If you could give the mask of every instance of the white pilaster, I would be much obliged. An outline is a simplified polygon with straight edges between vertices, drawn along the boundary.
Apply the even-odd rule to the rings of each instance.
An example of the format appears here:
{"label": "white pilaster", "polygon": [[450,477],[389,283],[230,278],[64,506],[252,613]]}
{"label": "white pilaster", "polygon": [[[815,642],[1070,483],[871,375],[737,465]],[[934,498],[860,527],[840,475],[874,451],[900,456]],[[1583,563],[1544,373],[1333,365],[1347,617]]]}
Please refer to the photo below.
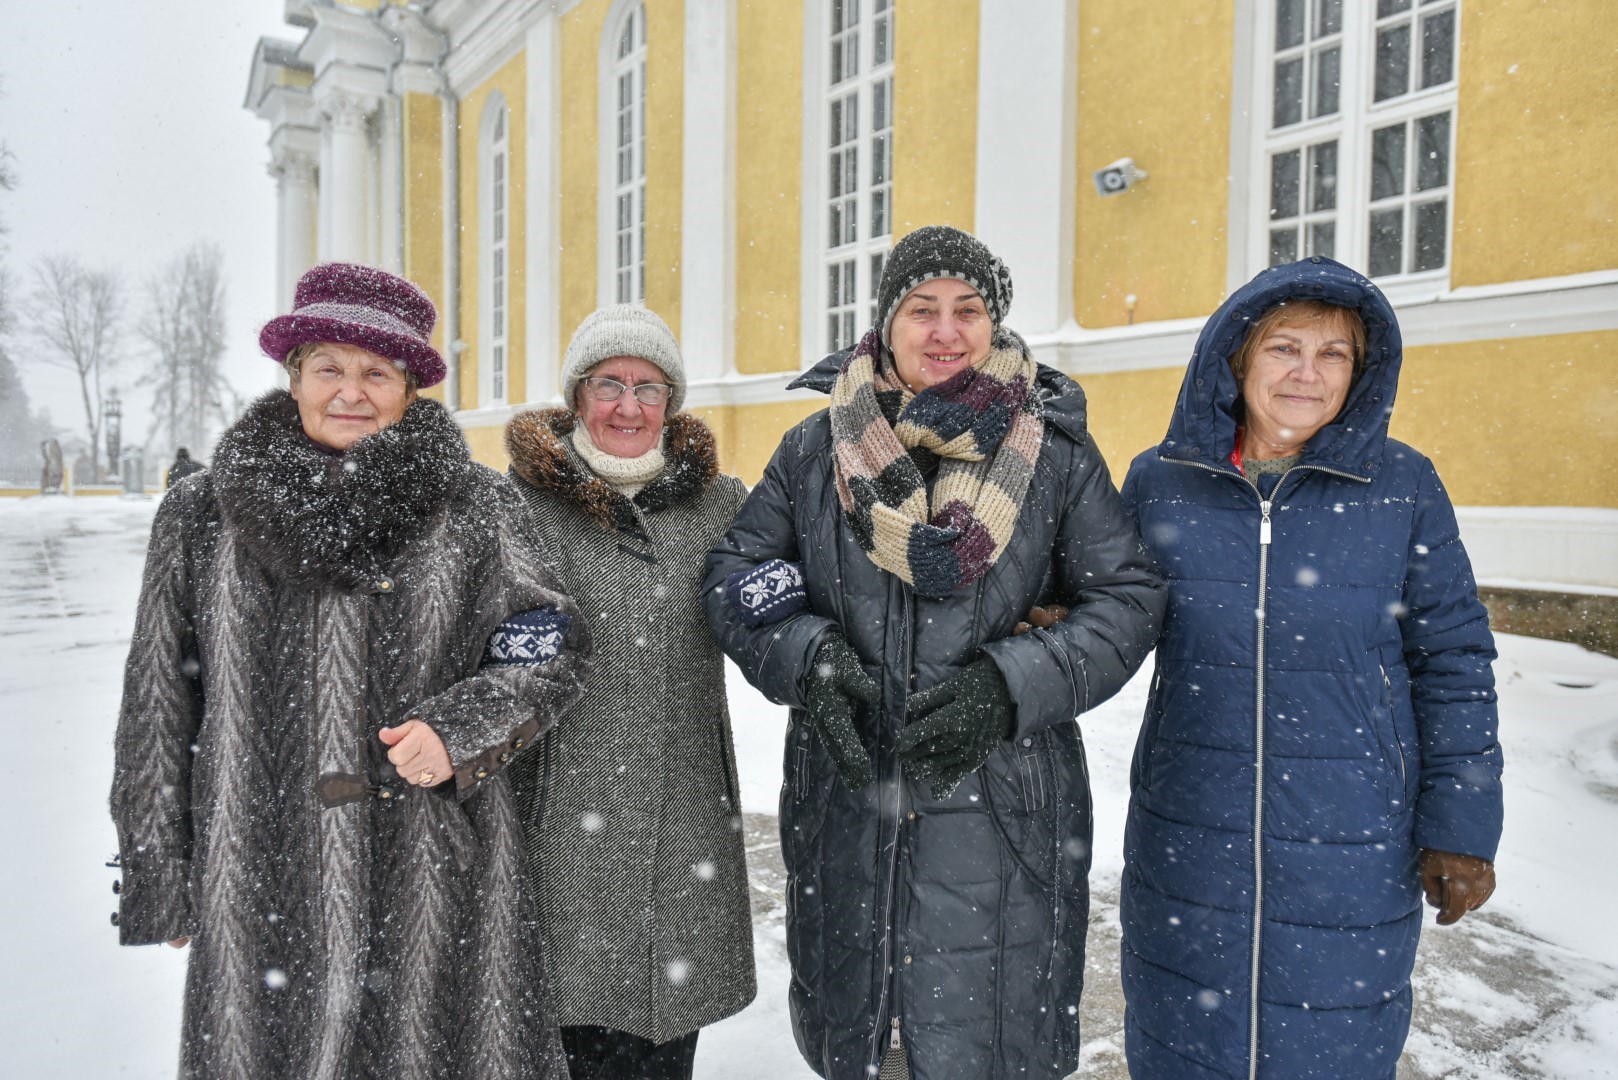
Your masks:
{"label": "white pilaster", "polygon": [[735,132],[735,0],[686,0],[685,9],[681,306],[682,353],[692,382],[724,377],[734,373],[735,260],[734,184]]}
{"label": "white pilaster", "polygon": [[559,395],[560,341],[560,247],[558,166],[560,159],[560,18],[553,7],[543,10],[526,32],[527,97],[526,118],[525,218],[526,222],[525,365],[528,402],[552,402]]}
{"label": "white pilaster", "polygon": [[1026,335],[1047,335],[1071,321],[1073,292],[1077,23],[1078,0],[1018,0],[1013,4],[983,3],[980,17],[975,233],[1009,266],[1016,294],[1008,323]]}
{"label": "white pilaster", "polygon": [[319,106],[323,122],[319,254],[323,261],[336,260],[370,262],[370,202],[367,196],[372,174],[368,164],[370,144],[369,121],[378,104],[375,99],[335,92],[320,101]]}

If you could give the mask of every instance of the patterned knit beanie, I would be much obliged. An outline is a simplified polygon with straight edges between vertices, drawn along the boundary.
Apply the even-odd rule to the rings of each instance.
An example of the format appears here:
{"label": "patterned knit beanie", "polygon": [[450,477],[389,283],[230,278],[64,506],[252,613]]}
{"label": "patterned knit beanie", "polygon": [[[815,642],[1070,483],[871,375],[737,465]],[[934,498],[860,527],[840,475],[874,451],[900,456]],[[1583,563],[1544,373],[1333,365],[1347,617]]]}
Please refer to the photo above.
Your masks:
{"label": "patterned knit beanie", "polygon": [[686,378],[679,346],[668,326],[657,314],[639,304],[617,304],[599,309],[586,317],[575,331],[565,355],[563,375],[563,401],[568,408],[573,408],[577,383],[601,362],[618,356],[642,357],[659,368],[672,388],[666,414],[678,412],[686,393]]}
{"label": "patterned knit beanie", "polygon": [[920,228],[904,236],[886,256],[877,294],[879,317],[877,324],[884,345],[890,347],[889,332],[892,320],[900,304],[907,295],[927,280],[958,278],[972,286],[984,300],[994,328],[998,330],[1010,308],[1013,290],[1010,271],[984,244],[971,234],[949,226],[932,225]]}

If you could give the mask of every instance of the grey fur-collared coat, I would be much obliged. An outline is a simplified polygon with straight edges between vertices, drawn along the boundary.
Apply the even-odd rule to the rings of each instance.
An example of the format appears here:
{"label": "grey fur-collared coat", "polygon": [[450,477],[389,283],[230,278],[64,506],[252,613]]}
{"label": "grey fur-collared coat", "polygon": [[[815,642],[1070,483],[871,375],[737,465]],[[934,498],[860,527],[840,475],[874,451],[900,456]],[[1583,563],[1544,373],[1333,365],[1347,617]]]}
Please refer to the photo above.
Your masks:
{"label": "grey fur-collared coat", "polygon": [[[167,495],[155,519],[124,687],[112,798],[123,870],[119,928],[125,945],[191,937],[180,1071],[190,1077],[566,1078],[531,902],[520,868],[520,829],[502,766],[576,697],[591,648],[577,611],[538,556],[517,496],[499,476],[470,462],[461,433],[437,403],[418,399],[400,420],[335,458],[305,438],[293,399],[278,391],[263,398],[222,438],[211,470],[185,479]],[[401,782],[375,732],[414,717],[427,722],[442,737],[457,774],[431,791]],[[549,629],[524,639],[535,648],[500,648],[519,613]]]}
{"label": "grey fur-collared coat", "polygon": [[740,1011],[757,991],[739,802],[721,654],[705,621],[699,595],[706,553],[727,528],[745,493],[739,480],[719,473],[712,435],[700,419],[684,413],[668,418],[667,469],[630,500],[586,469],[567,441],[575,420],[565,409],[519,413],[506,431],[513,475],[565,586],[589,619],[597,650],[595,668],[578,703],[513,768],[513,783],[523,809],[560,1023],[609,1027],[661,1043]]}

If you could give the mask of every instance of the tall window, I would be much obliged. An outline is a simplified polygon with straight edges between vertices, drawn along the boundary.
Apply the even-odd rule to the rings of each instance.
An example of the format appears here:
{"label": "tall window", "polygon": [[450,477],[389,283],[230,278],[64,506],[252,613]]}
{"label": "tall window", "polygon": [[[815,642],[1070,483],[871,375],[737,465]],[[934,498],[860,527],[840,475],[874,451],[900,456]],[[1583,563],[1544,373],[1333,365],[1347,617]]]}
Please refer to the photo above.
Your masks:
{"label": "tall window", "polygon": [[876,320],[875,295],[890,237],[892,184],[894,0],[827,0],[824,31],[827,36],[824,145],[826,186],[824,190],[824,258],[826,347],[831,352],[848,346]]}
{"label": "tall window", "polygon": [[612,109],[610,193],[612,212],[610,236],[612,292],[617,302],[642,302],[645,297],[645,156],[646,20],[644,6],[636,2],[627,9],[611,33],[613,41],[610,101],[602,104]]}
{"label": "tall window", "polygon": [[482,185],[483,207],[480,217],[485,285],[485,296],[480,314],[488,361],[488,373],[483,387],[489,402],[504,402],[507,395],[509,285],[509,116],[504,101],[497,94],[487,106],[482,131]]}
{"label": "tall window", "polygon": [[1260,82],[1267,121],[1261,139],[1265,183],[1255,186],[1265,199],[1264,255],[1270,266],[1314,254],[1334,257],[1379,278],[1418,278],[1442,273],[1448,266],[1459,0],[1260,0],[1260,30],[1269,58]]}

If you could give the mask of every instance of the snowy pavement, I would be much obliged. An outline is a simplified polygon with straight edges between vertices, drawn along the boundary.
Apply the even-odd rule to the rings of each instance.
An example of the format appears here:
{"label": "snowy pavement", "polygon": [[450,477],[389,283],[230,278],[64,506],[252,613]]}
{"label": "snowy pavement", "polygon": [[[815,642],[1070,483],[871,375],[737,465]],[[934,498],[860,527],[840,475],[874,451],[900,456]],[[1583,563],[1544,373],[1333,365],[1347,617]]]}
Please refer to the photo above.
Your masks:
{"label": "snowy pavement", "polygon": [[[161,947],[119,949],[110,921],[114,872],[102,865],[116,845],[106,807],[112,735],[153,501],[106,498],[0,499],[0,720],[14,774],[0,792],[0,865],[6,867],[0,921],[12,931],[0,994],[0,1040],[7,1076],[171,1078],[175,1068],[184,954]],[[1618,661],[1558,643],[1501,635],[1498,665],[1506,762],[1506,831],[1497,865],[1500,888],[1488,907],[1452,928],[1427,927],[1416,976],[1416,1017],[1400,1080],[1618,1077],[1618,695]],[[702,1033],[695,1070],[702,1080],[794,1080],[813,1076],[797,1057],[788,1022],[778,855],[770,829],[779,782],[783,711],[765,702],[733,674],[731,690],[754,889],[760,996],[748,1010]],[[1117,988],[1117,895],[1128,765],[1150,671],[1083,721],[1095,791],[1098,834],[1081,1077],[1122,1078],[1121,1001]]]}

